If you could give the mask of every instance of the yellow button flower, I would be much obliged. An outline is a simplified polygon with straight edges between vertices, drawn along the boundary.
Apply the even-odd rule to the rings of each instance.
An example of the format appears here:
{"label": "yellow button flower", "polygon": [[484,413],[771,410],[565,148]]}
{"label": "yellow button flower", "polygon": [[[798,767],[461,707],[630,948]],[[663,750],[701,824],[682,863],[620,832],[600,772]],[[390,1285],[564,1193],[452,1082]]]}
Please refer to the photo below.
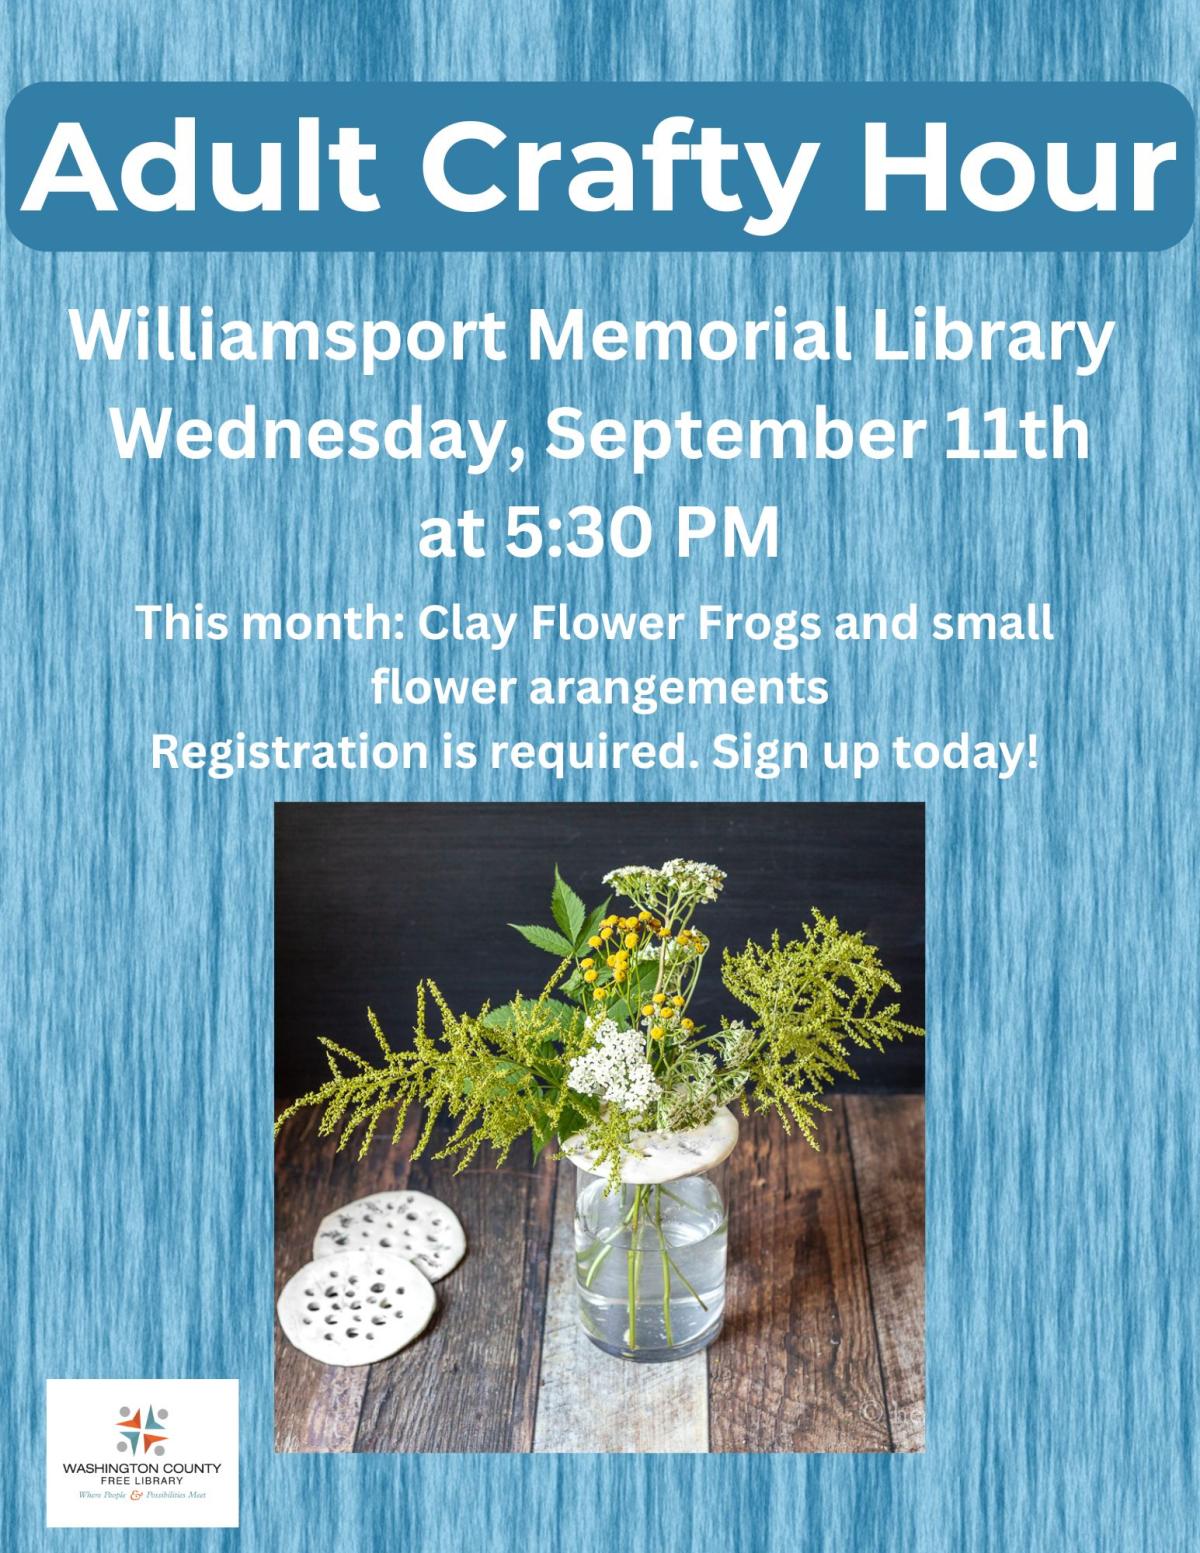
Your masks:
{"label": "yellow button flower", "polygon": [[594,989],[593,994],[594,1000],[601,1001],[605,999],[606,995],[606,989],[599,987]]}
{"label": "yellow button flower", "polygon": [[677,994],[671,1000],[674,1006],[678,1008],[683,1006],[685,1002],[684,996]]}
{"label": "yellow button flower", "polygon": [[647,911],[643,911],[638,914],[638,921],[644,924],[651,922],[651,914]]}
{"label": "yellow button flower", "polygon": [[602,940],[606,941],[612,938],[613,931],[611,927],[604,927],[601,932],[600,936]]}
{"label": "yellow button flower", "polygon": [[588,939],[589,946],[595,949],[599,949],[603,943],[599,936],[593,936]]}
{"label": "yellow button flower", "polygon": [[581,968],[585,970],[590,969],[594,963],[593,957],[588,957],[581,960],[580,963]]}
{"label": "yellow button flower", "polygon": [[665,995],[659,992],[657,992],[652,995],[652,1002],[656,1004],[661,1004],[665,1002]]}
{"label": "yellow button flower", "polygon": [[655,1039],[661,1039],[665,1033],[661,1026],[656,1025],[651,1028],[650,1033],[651,1037]]}
{"label": "yellow button flower", "polygon": [[588,983],[594,983],[597,979],[598,972],[593,969],[588,969],[584,975],[584,980]]}
{"label": "yellow button flower", "polygon": [[648,1003],[642,1007],[641,1012],[643,1016],[648,1018],[653,1016],[656,1012],[655,1007],[652,1003]]}
{"label": "yellow button flower", "polygon": [[694,1029],[695,1027],[694,1021],[689,1018],[684,1018],[682,1021],[682,1026],[684,1029],[689,1031]]}
{"label": "yellow button flower", "polygon": [[627,948],[632,949],[636,947],[638,943],[638,936],[635,932],[631,932],[626,935],[624,942]]}

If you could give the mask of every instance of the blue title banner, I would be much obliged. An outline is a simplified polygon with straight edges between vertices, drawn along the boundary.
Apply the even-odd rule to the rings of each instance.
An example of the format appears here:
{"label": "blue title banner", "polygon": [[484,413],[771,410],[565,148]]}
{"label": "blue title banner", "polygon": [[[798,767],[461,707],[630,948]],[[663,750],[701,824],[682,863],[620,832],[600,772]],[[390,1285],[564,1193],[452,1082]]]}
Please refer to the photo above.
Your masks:
{"label": "blue title banner", "polygon": [[9,227],[26,245],[43,250],[810,250],[1157,250],[1178,242],[1191,227],[1194,203],[1194,114],[1184,96],[1163,84],[498,84],[385,84],[41,83],[18,93],[7,114],[6,202]]}

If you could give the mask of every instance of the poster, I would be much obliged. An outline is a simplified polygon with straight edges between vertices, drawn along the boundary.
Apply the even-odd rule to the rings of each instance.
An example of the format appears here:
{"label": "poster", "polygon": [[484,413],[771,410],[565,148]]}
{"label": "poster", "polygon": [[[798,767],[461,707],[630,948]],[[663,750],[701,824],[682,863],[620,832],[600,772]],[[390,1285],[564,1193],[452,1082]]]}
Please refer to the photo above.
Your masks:
{"label": "poster", "polygon": [[1183,1549],[1193,1517],[1195,869],[1195,27],[1182,7],[825,8],[800,5],[72,5],[53,0],[6,15],[2,648],[6,1083],[0,1088],[9,1269],[7,1548],[110,1548],[141,1527],[161,1547],[662,1549]]}

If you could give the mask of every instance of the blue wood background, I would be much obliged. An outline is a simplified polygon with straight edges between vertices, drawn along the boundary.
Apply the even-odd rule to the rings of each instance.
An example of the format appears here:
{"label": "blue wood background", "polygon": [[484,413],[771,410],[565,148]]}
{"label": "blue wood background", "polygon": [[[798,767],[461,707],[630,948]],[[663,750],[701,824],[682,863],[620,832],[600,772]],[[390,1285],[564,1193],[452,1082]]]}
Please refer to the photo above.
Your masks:
{"label": "blue wood background", "polygon": [[[498,1549],[533,1543],[587,1553],[761,1549],[1181,1550],[1194,1544],[1196,1505],[1196,712],[1194,691],[1197,324],[1194,239],[1163,255],[1105,257],[45,257],[3,236],[5,468],[2,552],[5,1078],[0,1087],[7,1211],[4,1544],[42,1549],[42,1381],[47,1375],[236,1375],[242,1381],[243,1546],[248,1549]],[[271,1451],[271,804],[276,798],[876,798],[928,800],[929,999],[928,1450],[922,1458],[600,1459],[275,1458]],[[1042,734],[1042,767],[1009,783],[878,775],[856,792],[834,776],[765,788],[714,773],[553,783],[543,778],[164,779],[147,771],[148,734],[398,727],[365,711],[370,651],[237,652],[139,643],[131,605],[164,598],[237,608],[441,597],[500,603],[718,599],[811,607],[976,607],[1050,597],[1062,623],[1056,647],[1005,652],[897,647],[830,663],[838,690],[820,732]],[[285,4],[44,0],[7,9],[7,91],[41,78],[733,78],[1168,79],[1195,99],[1198,25],[1191,4],[723,4]],[[810,465],[788,475],[715,465],[687,478],[666,467],[643,482],[648,501],[784,499],[791,521],[785,564],[613,564],[610,570],[416,564],[409,519],[465,495],[450,475],[422,466],[121,465],[110,446],[105,406],[143,402],[227,414],[252,398],[283,413],[347,415],[411,402],[527,417],[574,398],[617,414],[688,402],[704,413],[749,414],[830,397],[849,415],[941,408],[987,399],[1080,404],[1097,429],[1089,465]],[[780,299],[800,309],[943,302],[969,315],[1118,318],[1112,360],[1090,384],[1050,370],[786,371],[473,368],[361,377],[337,371],[78,365],[68,344],[66,306],[200,301],[247,316],[437,316],[585,303],[603,313],[753,316]],[[630,499],[627,480],[580,464],[537,479],[544,501]],[[156,1547],[234,1546],[238,1532],[157,1535]],[[121,1536],[59,1531],[53,1545],[82,1550],[125,1545]],[[482,660],[412,646],[412,667]],[[500,478],[469,493],[480,501],[522,496]],[[728,665],[756,673],[761,660],[738,650]],[[563,652],[563,673],[596,660]],[[680,650],[683,673],[711,662]]]}

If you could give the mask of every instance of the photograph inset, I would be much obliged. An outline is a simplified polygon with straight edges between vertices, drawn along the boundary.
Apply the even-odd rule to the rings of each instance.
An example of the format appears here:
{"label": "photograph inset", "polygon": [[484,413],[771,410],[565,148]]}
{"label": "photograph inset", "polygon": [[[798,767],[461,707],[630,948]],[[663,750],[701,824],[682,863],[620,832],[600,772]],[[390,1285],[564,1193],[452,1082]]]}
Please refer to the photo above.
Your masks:
{"label": "photograph inset", "polygon": [[909,1451],[923,1449],[923,1174],[924,812],[921,805],[283,804],[276,806],[277,1450],[364,1451]]}

